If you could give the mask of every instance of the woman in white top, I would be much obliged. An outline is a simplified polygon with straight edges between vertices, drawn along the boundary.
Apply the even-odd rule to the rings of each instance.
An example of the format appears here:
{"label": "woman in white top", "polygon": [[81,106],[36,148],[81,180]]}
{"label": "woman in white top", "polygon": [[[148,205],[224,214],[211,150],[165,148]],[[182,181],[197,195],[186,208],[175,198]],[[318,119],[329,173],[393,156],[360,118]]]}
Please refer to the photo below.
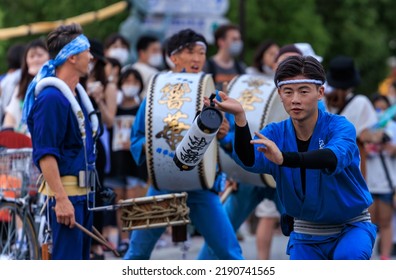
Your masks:
{"label": "woman in white top", "polygon": [[11,128],[18,132],[28,134],[26,124],[22,124],[21,120],[22,116],[22,110],[26,92],[29,85],[33,78],[37,74],[44,63],[49,60],[49,53],[45,44],[41,39],[37,39],[32,41],[27,45],[22,62],[21,79],[13,94],[12,98],[9,104],[5,110],[5,115],[3,123],[2,128],[5,129]]}

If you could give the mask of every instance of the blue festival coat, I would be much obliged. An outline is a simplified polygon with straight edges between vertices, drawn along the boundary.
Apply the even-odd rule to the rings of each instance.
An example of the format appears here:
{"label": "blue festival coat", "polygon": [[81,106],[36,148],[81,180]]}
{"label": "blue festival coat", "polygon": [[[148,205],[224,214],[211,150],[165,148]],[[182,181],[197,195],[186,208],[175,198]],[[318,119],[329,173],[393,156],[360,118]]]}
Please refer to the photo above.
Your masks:
{"label": "blue festival coat", "polygon": [[[78,176],[80,170],[85,170],[86,166],[83,143],[77,120],[72,110],[70,103],[59,89],[52,86],[50,86],[43,89],[37,97],[27,120],[29,130],[31,134],[33,147],[33,161],[40,170],[39,160],[46,155],[51,155],[56,158],[61,176],[71,175]],[[85,117],[86,139],[86,145],[89,169],[91,170],[95,161],[94,146],[91,126],[87,112],[77,96],[77,99],[81,107]]]}
{"label": "blue festival coat", "polygon": [[[354,127],[345,117],[328,113],[318,109],[319,113],[318,118],[309,146],[309,151],[327,148],[333,151],[337,159],[337,167],[331,174],[328,170],[306,169],[306,190],[304,195],[302,188],[300,168],[292,168],[279,166],[267,159],[262,152],[257,151],[257,143],[255,147],[255,161],[252,167],[245,166],[240,160],[234,150],[233,155],[234,160],[246,170],[257,173],[269,173],[276,179],[278,196],[287,214],[296,218],[317,223],[338,224],[357,216],[373,202],[365,181],[360,171],[360,157],[358,147],[356,143],[356,132]],[[295,132],[291,118],[284,121],[267,125],[260,133],[276,143],[282,152],[298,152]]]}

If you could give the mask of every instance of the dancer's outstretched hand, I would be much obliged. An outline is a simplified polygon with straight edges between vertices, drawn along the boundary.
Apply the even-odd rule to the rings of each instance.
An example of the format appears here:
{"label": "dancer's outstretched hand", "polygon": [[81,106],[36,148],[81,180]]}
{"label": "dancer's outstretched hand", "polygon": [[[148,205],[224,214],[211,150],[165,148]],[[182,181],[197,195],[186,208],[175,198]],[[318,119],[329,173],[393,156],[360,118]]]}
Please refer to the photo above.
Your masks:
{"label": "dancer's outstretched hand", "polygon": [[250,141],[251,144],[259,144],[263,145],[257,148],[258,151],[263,152],[266,158],[278,165],[281,165],[283,162],[283,157],[282,153],[274,142],[270,140],[263,135],[255,131],[255,134],[258,138]]}

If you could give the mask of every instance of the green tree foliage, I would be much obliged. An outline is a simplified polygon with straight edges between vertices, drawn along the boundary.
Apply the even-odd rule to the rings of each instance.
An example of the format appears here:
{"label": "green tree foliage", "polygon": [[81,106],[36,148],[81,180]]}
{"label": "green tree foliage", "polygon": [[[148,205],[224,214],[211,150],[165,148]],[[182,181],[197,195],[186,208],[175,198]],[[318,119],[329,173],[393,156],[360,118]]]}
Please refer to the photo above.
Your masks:
{"label": "green tree foliage", "polygon": [[[328,44],[331,40],[319,14],[315,12],[316,7],[315,0],[294,1],[290,0],[244,0],[246,14],[245,15],[245,28],[244,32],[245,46],[245,60],[247,64],[251,64],[255,49],[263,42],[269,38],[275,40],[280,46],[300,42],[310,42],[317,53],[321,55],[326,53]],[[240,24],[240,7],[239,0],[230,0],[230,8],[228,18],[235,23]]]}
{"label": "green tree foliage", "polygon": [[[0,28],[11,27],[37,22],[58,20],[76,16],[80,14],[97,10],[120,1],[121,0],[101,0],[89,1],[63,0],[59,1],[53,0],[37,0],[33,1],[29,0],[2,0],[0,3]],[[111,33],[119,31],[119,27],[122,21],[126,19],[129,13],[127,10],[106,20],[91,23],[83,26],[84,32],[87,36],[102,40]],[[40,37],[45,38],[46,34],[30,36],[15,38],[5,41],[0,41],[0,61],[5,62],[5,54],[8,47],[15,43],[25,43],[35,38]],[[6,69],[5,63],[0,63],[0,73]]]}
{"label": "green tree foliage", "polygon": [[242,1],[244,2],[246,12],[244,19],[245,54],[244,58],[247,64],[251,63],[254,50],[260,43],[268,38],[272,38],[281,45],[299,42],[309,42],[313,47],[316,53],[324,57],[323,63],[326,69],[330,60],[337,55],[348,55],[354,58],[362,76],[362,82],[357,91],[369,95],[375,92],[381,80],[387,76],[389,70],[386,65],[386,60],[391,54],[396,55],[396,37],[394,33],[396,22],[394,18],[394,1],[390,0],[307,0],[299,1],[289,0],[230,0],[230,8],[228,17],[233,23],[241,24],[240,6]]}
{"label": "green tree foliage", "polygon": [[369,95],[377,91],[378,83],[387,75],[386,60],[390,53],[388,46],[388,42],[395,26],[391,19],[393,15],[388,12],[394,10],[392,6],[392,1],[384,0],[375,1],[371,0],[335,0],[331,1],[323,0],[317,0],[317,11],[321,15],[327,31],[332,39],[329,43],[328,49],[325,55],[325,66],[331,58],[337,55],[347,55],[354,58],[357,66],[360,70],[362,78],[362,82],[357,90],[362,93]]}

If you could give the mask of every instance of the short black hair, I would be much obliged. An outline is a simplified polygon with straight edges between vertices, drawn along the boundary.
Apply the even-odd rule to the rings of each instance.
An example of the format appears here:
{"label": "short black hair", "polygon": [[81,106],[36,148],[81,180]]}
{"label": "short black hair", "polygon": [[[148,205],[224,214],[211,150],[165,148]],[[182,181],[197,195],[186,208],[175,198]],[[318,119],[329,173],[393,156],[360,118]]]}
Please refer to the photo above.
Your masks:
{"label": "short black hair", "polygon": [[62,48],[81,34],[83,33],[82,27],[78,24],[75,23],[68,25],[62,25],[58,27],[54,30],[48,34],[47,41],[47,46],[50,56],[51,59],[55,58],[57,54],[61,51]]}
{"label": "short black hair", "polygon": [[7,61],[7,65],[8,69],[17,69],[21,68],[24,53],[25,49],[25,45],[23,44],[16,44],[14,45],[13,45],[8,49],[6,57]]}
{"label": "short black hair", "polygon": [[159,39],[153,36],[146,35],[141,37],[140,37],[137,42],[136,48],[138,52],[141,50],[147,50],[150,45],[154,43],[159,42]]}
{"label": "short black hair", "polygon": [[207,44],[206,40],[203,35],[197,33],[191,29],[184,29],[173,35],[167,40],[167,52],[168,56],[171,56],[172,52],[186,48],[190,48],[193,47],[196,42],[203,42],[207,48]]}
{"label": "short black hair", "polygon": [[275,74],[274,80],[276,85],[281,81],[301,75],[309,79],[320,80],[324,84],[326,80],[326,74],[322,65],[318,60],[311,56],[290,56],[283,61],[279,64]]}

